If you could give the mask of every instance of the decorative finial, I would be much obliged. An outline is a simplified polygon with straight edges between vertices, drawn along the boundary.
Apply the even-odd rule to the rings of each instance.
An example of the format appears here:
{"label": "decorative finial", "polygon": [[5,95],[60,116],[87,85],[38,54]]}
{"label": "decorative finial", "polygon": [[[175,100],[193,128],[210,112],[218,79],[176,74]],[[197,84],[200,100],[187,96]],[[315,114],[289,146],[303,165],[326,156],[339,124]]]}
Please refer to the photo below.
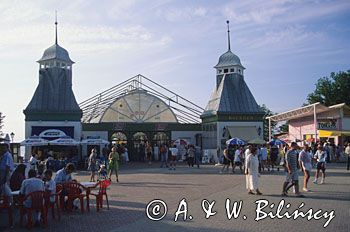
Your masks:
{"label": "decorative finial", "polygon": [[57,23],[58,25],[57,20],[57,9],[55,12],[55,42],[56,46],[58,43],[58,39],[57,28]]}
{"label": "decorative finial", "polygon": [[227,33],[228,31],[228,51],[230,51],[230,31],[229,24],[229,20],[226,21],[228,30]]}

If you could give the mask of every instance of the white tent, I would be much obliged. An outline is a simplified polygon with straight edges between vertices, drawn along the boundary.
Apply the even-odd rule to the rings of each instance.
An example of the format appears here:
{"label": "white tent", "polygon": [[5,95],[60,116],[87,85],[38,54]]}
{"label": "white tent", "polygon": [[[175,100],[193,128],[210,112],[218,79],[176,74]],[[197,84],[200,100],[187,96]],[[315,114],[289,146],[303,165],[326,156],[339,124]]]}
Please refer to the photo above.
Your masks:
{"label": "white tent", "polygon": [[31,136],[20,143],[21,146],[44,146],[48,145],[49,141],[41,138],[38,136]]}
{"label": "white tent", "polygon": [[64,137],[53,140],[49,142],[50,144],[50,145],[67,146],[76,146],[80,144],[81,143],[68,136],[67,136],[65,137]]}
{"label": "white tent", "polygon": [[105,145],[110,143],[109,141],[101,139],[86,139],[81,141],[82,144],[93,145]]}

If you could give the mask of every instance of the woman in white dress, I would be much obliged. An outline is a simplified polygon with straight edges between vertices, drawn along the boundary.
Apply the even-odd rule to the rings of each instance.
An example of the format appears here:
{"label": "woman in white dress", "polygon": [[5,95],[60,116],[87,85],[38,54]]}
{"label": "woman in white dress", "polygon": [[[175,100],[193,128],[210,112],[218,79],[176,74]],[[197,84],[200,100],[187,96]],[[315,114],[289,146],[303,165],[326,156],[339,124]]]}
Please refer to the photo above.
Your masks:
{"label": "woman in white dress", "polygon": [[248,194],[254,194],[253,190],[255,190],[257,195],[261,195],[263,194],[259,191],[258,184],[258,180],[260,175],[259,172],[259,161],[257,155],[257,150],[254,146],[250,149],[250,153],[247,156],[245,160],[245,165],[246,183],[246,187],[248,191]]}

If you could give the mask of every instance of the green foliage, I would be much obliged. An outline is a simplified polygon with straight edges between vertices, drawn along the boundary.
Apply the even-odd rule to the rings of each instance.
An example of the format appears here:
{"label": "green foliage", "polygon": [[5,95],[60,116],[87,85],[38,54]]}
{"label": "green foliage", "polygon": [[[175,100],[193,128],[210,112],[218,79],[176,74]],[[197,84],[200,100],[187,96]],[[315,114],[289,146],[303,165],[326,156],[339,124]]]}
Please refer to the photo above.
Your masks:
{"label": "green foliage", "polygon": [[316,84],[316,88],[313,93],[310,93],[307,98],[308,104],[312,104],[318,102],[319,102],[327,106],[343,103],[350,105],[350,70],[344,72],[340,72],[336,73],[332,72],[329,77],[323,77],[318,80]]}
{"label": "green foliage", "polygon": [[287,121],[286,123],[281,125],[280,127],[279,125],[279,131],[282,133],[288,133],[289,131],[289,125]]}
{"label": "green foliage", "polygon": [[[274,113],[264,104],[263,104],[259,107],[265,112],[264,119],[264,131],[264,140],[268,141],[269,139],[269,123],[266,117],[274,115]],[[273,131],[276,126],[277,122],[271,121],[271,131]]]}

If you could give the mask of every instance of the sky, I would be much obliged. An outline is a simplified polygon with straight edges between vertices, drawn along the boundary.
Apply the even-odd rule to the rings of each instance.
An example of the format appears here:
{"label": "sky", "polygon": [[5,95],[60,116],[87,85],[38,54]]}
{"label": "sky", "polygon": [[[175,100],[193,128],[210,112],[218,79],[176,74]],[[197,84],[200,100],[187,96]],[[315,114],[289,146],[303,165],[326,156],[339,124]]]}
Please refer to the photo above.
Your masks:
{"label": "sky", "polygon": [[108,0],[95,1],[89,0],[62,0],[58,1],[42,0],[30,1],[0,0],[0,52],[1,86],[0,111],[5,115],[3,133],[15,133],[15,141],[24,140],[24,116],[23,111],[29,103],[38,84],[38,62],[45,49],[54,44],[54,31],[55,9],[58,13],[58,44],[68,50],[72,60],[76,62],[73,67],[73,90],[78,103],[91,97],[137,74],[141,74],[155,81],[204,108],[208,101],[215,85],[215,66],[220,55],[227,51],[227,33],[226,20],[230,20],[231,34],[231,51],[240,57],[242,65],[246,68],[244,78],[259,105],[264,104],[274,112],[280,112],[299,107],[306,101],[307,95],[313,91],[317,80],[334,72],[350,70],[350,1],[292,0],[227,0],[120,0],[116,1]]}

